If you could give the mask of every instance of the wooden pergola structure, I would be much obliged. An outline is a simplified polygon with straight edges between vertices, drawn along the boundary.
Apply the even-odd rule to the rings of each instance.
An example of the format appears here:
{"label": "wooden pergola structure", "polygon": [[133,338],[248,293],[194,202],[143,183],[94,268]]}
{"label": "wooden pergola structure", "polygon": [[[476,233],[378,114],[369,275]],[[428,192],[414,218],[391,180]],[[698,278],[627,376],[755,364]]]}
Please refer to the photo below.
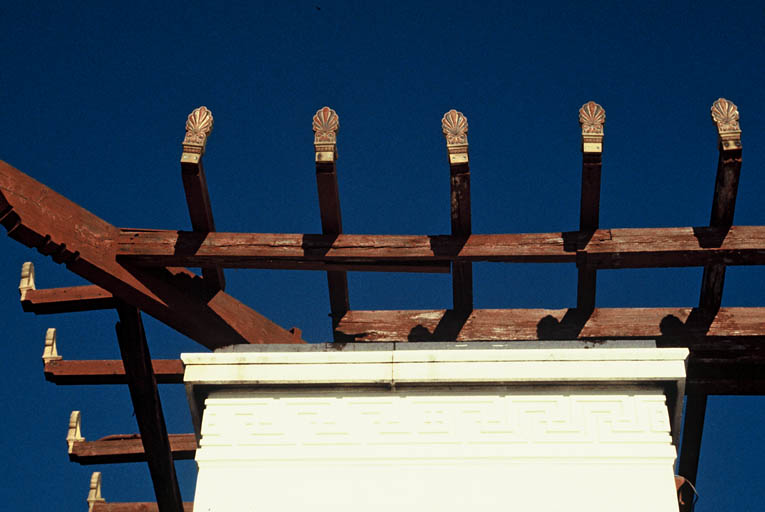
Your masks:
{"label": "wooden pergola structure", "polygon": [[[11,238],[52,258],[92,285],[37,290],[31,262],[23,265],[20,288],[23,311],[44,314],[116,308],[119,318],[115,331],[123,360],[65,360],[57,353],[54,330],[48,330],[43,358],[46,379],[57,384],[128,384],[140,435],[117,435],[90,442],[81,437],[79,412],[72,413],[68,438],[70,460],[83,464],[147,461],[154,487],[157,503],[106,503],[101,499],[99,477],[91,482],[91,510],[102,512],[153,510],[176,512],[192,507],[182,502],[173,460],[193,458],[196,447],[194,434],[168,434],[156,385],[182,382],[183,368],[180,360],[151,360],[141,317],[143,311],[210,349],[242,343],[303,343],[300,329],[284,329],[225,292],[224,268],[302,269],[327,272],[334,343],[359,342],[553,340],[655,339],[659,347],[689,347],[686,409],[678,473],[695,482],[708,394],[765,394],[765,307],[721,308],[726,266],[765,264],[765,226],[733,226],[742,152],[738,109],[729,100],[717,99],[710,110],[719,135],[719,158],[709,225],[700,227],[604,229],[598,224],[605,111],[600,105],[589,101],[578,111],[582,132],[582,180],[579,231],[529,234],[472,234],[467,119],[454,109],[443,116],[451,187],[451,234],[432,236],[363,235],[343,234],[336,168],[338,115],[326,106],[313,116],[315,162],[322,230],[319,234],[216,233],[203,165],[206,142],[214,124],[211,112],[202,106],[188,116],[180,168],[193,231],[121,229],[106,222],[4,162],[0,162],[0,221]],[[568,309],[473,309],[472,263],[481,261],[520,263],[572,263],[578,268],[577,305]],[[703,266],[698,307],[682,308],[595,308],[596,280],[598,269]],[[453,307],[447,310],[363,311],[350,309],[347,271],[452,273]],[[201,276],[182,267],[201,267]]]}

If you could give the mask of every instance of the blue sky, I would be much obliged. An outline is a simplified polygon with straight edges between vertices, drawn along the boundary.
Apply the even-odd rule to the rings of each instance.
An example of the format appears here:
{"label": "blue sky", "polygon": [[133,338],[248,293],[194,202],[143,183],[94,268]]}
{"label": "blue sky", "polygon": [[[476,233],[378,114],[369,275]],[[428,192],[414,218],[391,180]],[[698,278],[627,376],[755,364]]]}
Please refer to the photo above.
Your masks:
{"label": "blue sky", "polygon": [[[765,9],[756,3],[666,2],[605,3],[413,2],[312,2],[128,2],[4,2],[0,7],[0,157],[116,226],[189,229],[178,161],[187,113],[200,104],[211,109],[216,120],[204,160],[218,231],[320,232],[313,163],[311,116],[326,104],[340,114],[338,169],[344,228],[347,233],[433,234],[449,232],[449,181],[440,118],[453,107],[469,118],[474,233],[545,232],[577,229],[581,164],[577,109],[591,99],[607,109],[600,223],[602,227],[696,226],[708,223],[717,161],[716,134],[708,108],[721,95],[738,104],[741,113],[744,153],[735,224],[765,225],[765,88],[765,68],[762,56]],[[91,470],[104,472],[104,494],[109,501],[153,501],[153,493],[145,464],[84,467],[68,463],[64,439],[70,410],[82,409],[86,438],[137,431],[126,387],[57,387],[44,381],[40,359],[45,328],[56,326],[64,358],[118,358],[114,311],[39,317],[21,312],[16,291],[22,261],[36,263],[38,288],[82,284],[79,277],[1,234],[0,239],[0,322],[4,352],[0,364],[5,380],[0,396],[6,412],[0,430],[5,461],[0,470],[8,510],[83,510]],[[760,467],[765,453],[765,398],[710,398],[698,484],[702,497],[696,511],[759,509],[765,497]],[[323,273],[228,270],[228,292],[285,327],[299,326],[310,341],[331,339],[326,281]],[[570,307],[576,302],[576,271],[573,265],[476,264],[474,269],[476,307]],[[696,306],[702,269],[607,270],[599,273],[597,306]],[[351,306],[356,309],[444,308],[451,304],[449,276],[352,273],[349,277]],[[724,306],[764,306],[765,268],[730,268],[723,299]],[[153,357],[168,357],[202,348],[151,318],[145,319]],[[181,385],[160,388],[170,432],[191,432],[187,403]],[[184,499],[193,500],[194,462],[177,463]]]}

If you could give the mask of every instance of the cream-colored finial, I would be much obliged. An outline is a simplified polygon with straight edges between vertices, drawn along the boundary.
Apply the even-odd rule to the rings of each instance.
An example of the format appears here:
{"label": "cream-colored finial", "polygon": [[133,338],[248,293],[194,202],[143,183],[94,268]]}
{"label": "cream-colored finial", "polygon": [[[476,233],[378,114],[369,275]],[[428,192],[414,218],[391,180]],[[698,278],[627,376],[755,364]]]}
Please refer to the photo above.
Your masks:
{"label": "cream-colored finial", "polygon": [[711,110],[711,117],[717,128],[720,143],[723,151],[738,150],[742,149],[741,138],[741,131],[739,123],[739,112],[737,106],[725,98],[720,98],[713,103]]}
{"label": "cream-colored finial", "polygon": [[603,107],[593,101],[589,101],[582,106],[579,110],[579,121],[582,131],[582,151],[585,153],[602,153],[602,148],[604,133],[604,125],[606,116]]}
{"label": "cream-colored finial", "polygon": [[68,447],[68,453],[72,454],[74,442],[84,441],[86,439],[81,434],[81,411],[72,411],[70,416],[67,435],[66,439]]}
{"label": "cream-colored finial", "polygon": [[34,266],[32,262],[25,262],[22,266],[20,283],[19,286],[20,298],[23,302],[26,297],[26,292],[30,290],[35,290],[35,273]]}
{"label": "cream-colored finial", "polygon": [[57,360],[62,360],[62,356],[59,355],[57,351],[56,338],[56,328],[48,328],[46,332],[45,338],[44,351],[42,357],[44,363]]}
{"label": "cream-colored finial", "polygon": [[445,113],[442,119],[442,131],[446,139],[447,149],[450,164],[465,164],[469,163],[468,147],[467,131],[468,133],[468,122],[466,117],[462,112],[452,109]]}
{"label": "cream-colored finial", "polygon": [[339,128],[339,118],[336,112],[327,105],[317,111],[313,118],[313,122],[312,126],[315,133],[314,139],[315,157],[315,162],[335,162],[337,159],[337,135]]}
{"label": "cream-colored finial", "polygon": [[95,503],[100,502],[105,502],[105,500],[101,494],[101,472],[93,472],[91,478],[89,491],[87,499],[89,510],[89,512],[93,510]]}
{"label": "cream-colored finial", "polygon": [[183,143],[183,152],[181,162],[185,162],[198,163],[205,151],[207,139],[213,128],[213,117],[211,111],[204,106],[200,106],[192,111],[189,115],[186,122],[186,134]]}

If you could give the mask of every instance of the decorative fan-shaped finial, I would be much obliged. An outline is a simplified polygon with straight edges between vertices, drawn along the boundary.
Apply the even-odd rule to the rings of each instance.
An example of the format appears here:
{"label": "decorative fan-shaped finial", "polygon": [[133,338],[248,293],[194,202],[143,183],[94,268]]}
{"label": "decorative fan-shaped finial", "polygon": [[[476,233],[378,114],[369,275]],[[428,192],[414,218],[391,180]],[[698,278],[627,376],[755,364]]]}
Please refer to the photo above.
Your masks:
{"label": "decorative fan-shaped finial", "polygon": [[718,130],[719,139],[724,150],[741,149],[741,131],[739,123],[739,112],[737,106],[728,99],[720,98],[713,103],[711,110],[711,116],[713,121],[716,125]]}
{"label": "decorative fan-shaped finial", "polygon": [[190,153],[203,154],[205,149],[207,139],[213,128],[213,117],[211,112],[204,105],[193,110],[189,115],[186,122],[186,134],[183,143],[184,153]]}
{"label": "decorative fan-shaped finial", "polygon": [[468,122],[464,114],[454,109],[452,109],[445,113],[442,119],[442,130],[447,142],[447,145],[467,145],[468,143],[467,137],[468,127]]}
{"label": "decorative fan-shaped finial", "polygon": [[593,101],[589,101],[583,105],[579,110],[579,121],[582,131],[582,150],[586,153],[601,153],[604,133],[604,125],[606,116],[603,107]]}
{"label": "decorative fan-shaped finial", "polygon": [[461,112],[451,108],[442,118],[442,131],[446,139],[447,151],[450,165],[463,164],[469,163],[467,134],[468,130],[468,122],[466,116]]}
{"label": "decorative fan-shaped finial", "polygon": [[337,157],[337,149],[336,144],[339,127],[339,118],[336,112],[327,105],[317,111],[313,118],[314,143],[317,162],[326,161],[334,161]]}

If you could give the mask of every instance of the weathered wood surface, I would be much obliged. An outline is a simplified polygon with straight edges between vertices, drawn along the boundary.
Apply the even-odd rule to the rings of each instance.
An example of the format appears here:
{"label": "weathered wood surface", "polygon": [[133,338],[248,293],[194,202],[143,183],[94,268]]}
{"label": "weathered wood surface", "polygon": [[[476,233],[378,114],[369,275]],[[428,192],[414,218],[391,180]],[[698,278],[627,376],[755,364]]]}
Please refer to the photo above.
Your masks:
{"label": "weathered wood surface", "polygon": [[169,440],[156,381],[153,371],[151,358],[140,312],[137,308],[124,303],[118,303],[117,308],[120,320],[116,325],[116,332],[125,369],[132,403],[144,450],[147,455],[147,462],[160,512],[182,512],[183,507]]}
{"label": "weathered wood surface", "polygon": [[591,315],[581,315],[574,309],[489,309],[475,310],[465,317],[450,310],[366,311],[348,311],[337,328],[344,336],[344,341],[390,342],[401,341],[500,341],[506,340],[662,338],[666,340],[684,340],[688,343],[716,338],[742,339],[765,336],[765,308],[722,308],[710,323],[699,315],[696,308],[596,308]]}
{"label": "weathered wood surface", "polygon": [[[114,463],[145,462],[147,459],[142,440],[139,434],[109,436],[95,441],[73,441],[69,454],[70,461],[84,465]],[[188,460],[193,459],[197,448],[196,438],[194,434],[168,434],[172,456],[174,460]]]}
{"label": "weathered wood surface", "polygon": [[112,309],[117,306],[113,295],[99,286],[93,285],[82,286],[27,290],[21,302],[24,312],[32,312],[36,314],[49,314]]}
{"label": "weathered wood surface", "polygon": [[209,348],[216,348],[232,344],[269,342],[292,343],[296,341],[290,333],[222,291],[213,292],[203,285],[201,278],[182,268],[154,269],[150,271],[126,267],[116,261],[119,230],[55,192],[4,162],[0,161],[0,222],[7,230],[10,237],[51,257],[72,271]]}
{"label": "weathered wood surface", "polygon": [[[158,512],[159,509],[156,503],[146,502],[126,502],[120,503],[116,502],[112,503],[100,502],[94,504],[92,512]],[[183,512],[193,512],[193,502],[183,502]]]}
{"label": "weathered wood surface", "polygon": [[252,268],[285,268],[325,270],[330,263],[345,268],[380,270],[387,265],[389,271],[400,271],[398,265],[425,264],[454,261],[485,261],[527,263],[579,263],[595,268],[626,268],[700,266],[716,263],[731,265],[765,265],[765,226],[735,226],[726,231],[708,227],[696,228],[645,228],[601,229],[583,238],[579,232],[562,233],[471,235],[466,240],[446,235],[337,235],[229,233],[210,233],[206,235],[180,231],[123,229],[120,233],[117,254],[122,261],[148,266],[204,266],[214,262],[225,267]]}
{"label": "weathered wood surface", "polygon": [[[587,233],[593,233],[599,228],[599,211],[601,182],[602,152],[590,153],[583,153],[582,176],[580,207],[580,231],[585,237]],[[578,268],[577,291],[577,308],[582,311],[591,311],[595,306],[597,270],[586,264],[586,260],[582,259]]]}
{"label": "weathered wood surface", "polygon": [[[44,374],[47,381],[60,385],[107,384],[127,384],[127,379],[123,362],[119,360],[53,360],[44,363]],[[158,384],[171,384],[182,383],[184,368],[181,360],[156,360],[152,361],[153,371]]]}

